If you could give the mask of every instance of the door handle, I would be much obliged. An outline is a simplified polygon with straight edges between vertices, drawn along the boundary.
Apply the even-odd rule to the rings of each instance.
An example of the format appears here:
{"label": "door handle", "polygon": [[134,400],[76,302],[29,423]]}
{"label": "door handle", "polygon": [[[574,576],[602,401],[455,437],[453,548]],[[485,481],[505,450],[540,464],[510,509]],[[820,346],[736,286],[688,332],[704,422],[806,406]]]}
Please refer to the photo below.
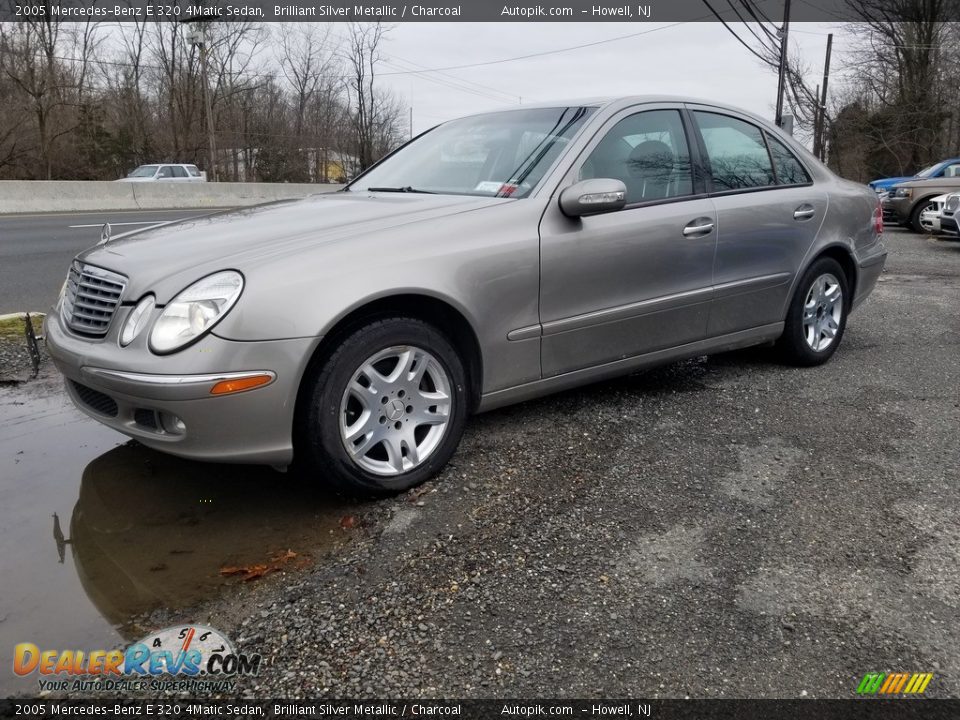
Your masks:
{"label": "door handle", "polygon": [[794,212],[793,216],[795,220],[807,220],[813,218],[816,213],[816,210],[812,205],[804,204],[797,208]]}
{"label": "door handle", "polygon": [[715,225],[712,219],[708,217],[700,217],[691,221],[683,228],[682,233],[684,237],[701,237],[710,234],[713,230]]}

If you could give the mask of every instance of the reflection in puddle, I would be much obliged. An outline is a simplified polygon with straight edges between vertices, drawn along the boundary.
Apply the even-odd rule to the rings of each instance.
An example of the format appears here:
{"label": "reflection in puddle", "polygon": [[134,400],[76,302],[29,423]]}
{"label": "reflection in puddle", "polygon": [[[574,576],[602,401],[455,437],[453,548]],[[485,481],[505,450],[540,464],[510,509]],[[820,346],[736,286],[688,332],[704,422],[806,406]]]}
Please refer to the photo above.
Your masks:
{"label": "reflection in puddle", "polygon": [[9,652],[17,642],[32,642],[47,648],[110,648],[122,645],[143,629],[129,626],[133,616],[157,607],[182,608],[240,582],[243,575],[221,576],[222,567],[265,564],[292,551],[297,559],[282,567],[293,571],[304,562],[320,562],[329,550],[352,535],[339,527],[339,518],[352,512],[322,491],[266,468],[207,464],[180,460],[144,448],[79,413],[67,400],[59,379],[46,374],[33,383],[0,388],[0,666],[0,698],[19,692],[36,693],[36,679],[14,678]]}
{"label": "reflection in puddle", "polygon": [[54,534],[59,552],[63,543],[71,543],[77,574],[91,601],[111,623],[122,624],[131,616],[156,607],[178,608],[192,603],[229,581],[221,575],[221,568],[266,563],[289,550],[300,558],[320,556],[345,536],[337,524],[343,510],[330,498],[268,468],[204,464],[178,459],[128,443],[93,460],[84,470],[78,500],[70,521],[70,540],[64,539],[55,518]]}

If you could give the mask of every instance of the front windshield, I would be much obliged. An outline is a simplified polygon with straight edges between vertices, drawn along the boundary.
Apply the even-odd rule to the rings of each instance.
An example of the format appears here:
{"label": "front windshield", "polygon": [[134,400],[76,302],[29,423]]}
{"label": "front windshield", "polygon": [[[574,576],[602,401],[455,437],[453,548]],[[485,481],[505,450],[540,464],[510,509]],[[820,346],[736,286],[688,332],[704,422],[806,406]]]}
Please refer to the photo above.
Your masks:
{"label": "front windshield", "polygon": [[152,177],[156,172],[158,166],[154,165],[146,165],[139,167],[129,174],[128,177]]}
{"label": "front windshield", "polygon": [[917,172],[917,177],[927,178],[931,176],[935,170],[939,167],[939,163],[927,168],[918,173]]}
{"label": "front windshield", "polygon": [[455,120],[439,126],[416,139],[351,184],[347,189],[353,191],[421,192],[521,198],[529,193],[581,127],[594,108],[566,107],[514,110],[487,114]]}

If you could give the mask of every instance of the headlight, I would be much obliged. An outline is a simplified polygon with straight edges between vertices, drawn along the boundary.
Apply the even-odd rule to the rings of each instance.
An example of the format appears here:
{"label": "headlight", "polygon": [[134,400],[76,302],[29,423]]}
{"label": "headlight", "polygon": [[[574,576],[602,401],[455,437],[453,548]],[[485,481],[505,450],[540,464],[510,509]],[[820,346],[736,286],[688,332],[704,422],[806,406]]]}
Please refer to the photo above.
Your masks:
{"label": "headlight", "polygon": [[150,337],[150,347],[154,352],[162,354],[172,352],[198,339],[215,325],[232,307],[240,296],[243,286],[243,276],[238,272],[230,270],[216,273],[200,280],[187,288],[166,305],[153,327]]}
{"label": "headlight", "polygon": [[139,302],[128,317],[126,322],[122,328],[119,341],[121,346],[127,346],[139,335],[146,325],[155,306],[155,300],[152,295],[148,295]]}
{"label": "headlight", "polygon": [[894,196],[898,198],[907,198],[911,197],[912,193],[912,188],[898,188],[895,192]]}

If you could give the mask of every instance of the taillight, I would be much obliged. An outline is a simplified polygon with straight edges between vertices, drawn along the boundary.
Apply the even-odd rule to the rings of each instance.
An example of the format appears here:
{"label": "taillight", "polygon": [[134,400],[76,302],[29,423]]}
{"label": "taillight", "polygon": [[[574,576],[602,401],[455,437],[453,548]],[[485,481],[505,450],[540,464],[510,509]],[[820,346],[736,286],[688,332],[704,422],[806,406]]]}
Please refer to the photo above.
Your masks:
{"label": "taillight", "polygon": [[873,225],[875,233],[879,235],[883,233],[884,229],[882,203],[878,200],[873,216]]}

